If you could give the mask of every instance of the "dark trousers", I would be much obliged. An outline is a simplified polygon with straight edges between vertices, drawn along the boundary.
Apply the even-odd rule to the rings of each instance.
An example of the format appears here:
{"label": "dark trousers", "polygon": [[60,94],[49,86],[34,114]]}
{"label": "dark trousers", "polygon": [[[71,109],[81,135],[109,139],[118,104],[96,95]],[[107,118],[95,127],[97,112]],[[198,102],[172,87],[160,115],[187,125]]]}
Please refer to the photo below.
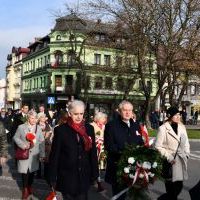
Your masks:
{"label": "dark trousers", "polygon": [[176,200],[178,199],[178,195],[179,195],[183,187],[183,181],[178,181],[174,182],[170,181],[167,181],[165,182],[166,194],[161,195],[158,199],[159,200]]}
{"label": "dark trousers", "polygon": [[[125,189],[125,187],[123,188],[118,186],[120,185],[116,184],[113,184],[112,187],[112,194],[113,196],[119,193],[123,190]],[[117,200],[125,200],[126,198],[126,193],[124,193],[124,194],[120,196]]]}
{"label": "dark trousers", "polygon": [[33,184],[34,176],[34,172],[30,173],[29,171],[25,174],[22,173],[22,180],[23,188],[30,186]]}
{"label": "dark trousers", "polygon": [[49,163],[44,162],[44,177],[48,184],[49,184],[48,178],[49,164]]}
{"label": "dark trousers", "polygon": [[62,194],[63,196],[63,200],[88,200],[88,196],[87,193],[83,193],[85,194],[72,195],[66,194]]}
{"label": "dark trousers", "polygon": [[42,172],[43,174],[42,169],[42,164],[39,160],[39,169],[37,170],[36,177],[38,178],[42,178]]}

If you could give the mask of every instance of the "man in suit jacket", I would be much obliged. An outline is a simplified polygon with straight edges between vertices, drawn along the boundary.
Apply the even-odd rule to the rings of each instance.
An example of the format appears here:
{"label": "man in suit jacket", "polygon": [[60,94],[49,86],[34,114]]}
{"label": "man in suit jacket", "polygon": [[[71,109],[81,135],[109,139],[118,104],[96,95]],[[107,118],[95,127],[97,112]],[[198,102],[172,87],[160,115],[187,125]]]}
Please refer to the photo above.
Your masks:
{"label": "man in suit jacket", "polygon": [[14,116],[13,124],[11,130],[11,137],[12,137],[14,136],[19,125],[24,124],[27,120],[27,115],[29,111],[29,106],[27,104],[23,104],[21,109],[21,113],[18,114]]}
{"label": "man in suit jacket", "polygon": [[[113,195],[117,195],[120,191],[124,189],[125,188],[120,188],[118,183],[117,180],[117,162],[119,161],[121,153],[124,149],[127,144],[130,144],[143,145],[143,140],[140,134],[139,133],[140,127],[139,129],[139,124],[136,120],[135,123],[132,118],[133,114],[133,105],[128,101],[123,100],[119,105],[119,116],[115,119],[106,124],[104,136],[104,141],[105,149],[107,152],[107,166],[105,178],[105,181],[111,184],[112,186],[112,191]],[[122,196],[117,199],[119,200],[124,200],[126,196],[127,195],[122,195]]]}

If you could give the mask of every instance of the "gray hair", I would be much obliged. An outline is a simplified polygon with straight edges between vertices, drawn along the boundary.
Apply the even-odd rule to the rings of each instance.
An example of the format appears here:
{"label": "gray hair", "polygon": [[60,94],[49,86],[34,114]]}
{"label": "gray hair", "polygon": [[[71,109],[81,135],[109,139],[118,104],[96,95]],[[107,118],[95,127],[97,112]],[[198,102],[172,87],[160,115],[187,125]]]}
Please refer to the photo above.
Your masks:
{"label": "gray hair", "polygon": [[101,112],[97,112],[94,117],[94,121],[96,122],[101,119],[104,118],[102,119],[107,119],[107,117],[108,117],[106,113]]}
{"label": "gray hair", "polygon": [[27,116],[29,119],[32,115],[33,116],[37,118],[37,113],[34,111],[29,111],[27,114]]}
{"label": "gray hair", "polygon": [[83,107],[85,111],[85,105],[83,101],[79,100],[75,100],[71,102],[68,107],[68,111],[71,112],[72,112],[72,110],[76,107]]}
{"label": "gray hair", "polygon": [[130,102],[126,100],[124,100],[119,104],[118,109],[119,107],[119,111],[121,111],[124,105],[128,104],[132,106],[133,109],[133,104]]}

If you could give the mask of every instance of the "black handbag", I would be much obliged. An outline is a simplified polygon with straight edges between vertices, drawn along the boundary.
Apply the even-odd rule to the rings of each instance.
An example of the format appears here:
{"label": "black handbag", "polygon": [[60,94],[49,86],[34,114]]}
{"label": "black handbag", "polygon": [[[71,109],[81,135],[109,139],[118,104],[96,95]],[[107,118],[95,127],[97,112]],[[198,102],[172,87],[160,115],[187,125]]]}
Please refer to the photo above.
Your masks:
{"label": "black handbag", "polygon": [[[172,179],[172,164],[170,162],[169,163],[167,159],[164,159],[162,165],[162,177],[165,179]],[[180,137],[180,141],[177,148],[176,152],[174,156],[174,160],[176,158],[177,152],[180,145],[181,139]]]}
{"label": "black handbag", "polygon": [[162,164],[162,177],[165,179],[171,179],[172,177],[172,164],[171,163],[166,160],[168,159],[164,159],[163,163]]}

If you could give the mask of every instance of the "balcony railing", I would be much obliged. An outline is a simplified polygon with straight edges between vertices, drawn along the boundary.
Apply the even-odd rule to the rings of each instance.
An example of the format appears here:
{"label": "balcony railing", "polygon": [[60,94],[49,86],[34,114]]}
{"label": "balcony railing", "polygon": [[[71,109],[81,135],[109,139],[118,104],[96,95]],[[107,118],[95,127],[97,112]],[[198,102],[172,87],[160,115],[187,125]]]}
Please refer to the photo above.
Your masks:
{"label": "balcony railing", "polygon": [[63,87],[65,86],[63,86],[55,87],[55,93],[64,94],[74,94],[75,93],[75,89],[74,86],[70,85],[68,86]]}

